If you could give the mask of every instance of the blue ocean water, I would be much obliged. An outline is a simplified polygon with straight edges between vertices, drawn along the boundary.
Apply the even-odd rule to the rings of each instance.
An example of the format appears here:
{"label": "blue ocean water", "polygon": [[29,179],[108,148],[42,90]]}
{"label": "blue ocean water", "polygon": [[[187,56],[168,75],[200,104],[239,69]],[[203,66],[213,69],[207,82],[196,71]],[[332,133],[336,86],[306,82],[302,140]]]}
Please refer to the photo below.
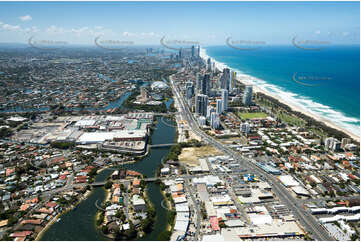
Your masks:
{"label": "blue ocean water", "polygon": [[265,46],[256,50],[240,50],[224,46],[211,46],[204,48],[206,54],[216,61],[225,65],[239,73],[245,74],[258,78],[252,83],[278,96],[286,101],[303,107],[314,114],[331,121],[341,127],[342,127],[355,134],[360,135],[360,46],[328,46],[320,50],[306,50],[297,48],[293,46]]}

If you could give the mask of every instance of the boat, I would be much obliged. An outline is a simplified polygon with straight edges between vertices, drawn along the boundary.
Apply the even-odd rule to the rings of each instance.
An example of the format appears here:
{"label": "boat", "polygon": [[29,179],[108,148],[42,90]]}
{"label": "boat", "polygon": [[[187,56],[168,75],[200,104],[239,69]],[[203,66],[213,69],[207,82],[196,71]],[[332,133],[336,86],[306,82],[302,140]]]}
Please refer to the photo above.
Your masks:
{"label": "boat", "polygon": [[55,221],[58,222],[62,219],[60,218],[59,218]]}

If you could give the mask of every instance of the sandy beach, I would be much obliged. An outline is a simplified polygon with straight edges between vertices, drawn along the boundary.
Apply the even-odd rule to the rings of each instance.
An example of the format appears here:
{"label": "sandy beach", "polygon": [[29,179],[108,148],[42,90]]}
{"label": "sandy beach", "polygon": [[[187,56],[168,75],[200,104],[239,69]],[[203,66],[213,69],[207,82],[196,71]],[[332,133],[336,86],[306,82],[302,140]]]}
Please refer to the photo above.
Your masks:
{"label": "sandy beach", "polygon": [[[329,120],[319,116],[312,113],[308,110],[300,105],[292,104],[285,100],[281,97],[277,95],[259,87],[255,85],[251,85],[253,86],[253,91],[257,93],[258,92],[259,92],[271,97],[288,106],[293,110],[304,114],[315,119],[316,120],[322,122],[326,125],[330,127],[341,131],[348,135],[353,139],[358,142],[360,142],[360,135],[357,135],[341,127],[334,123]],[[246,84],[250,84],[254,83],[252,81],[258,78],[256,78],[248,75],[242,74],[237,73],[237,80],[242,83],[248,85]],[[223,68],[229,68],[225,64],[217,62],[214,58],[210,58],[215,62],[215,67],[220,70],[223,70]],[[200,56],[206,61],[209,57],[204,49],[201,49],[201,51]]]}
{"label": "sandy beach", "polygon": [[319,116],[313,114],[306,109],[300,106],[293,105],[288,103],[284,100],[278,96],[266,91],[261,89],[256,86],[253,86],[254,91],[262,93],[276,99],[280,102],[288,106],[293,110],[304,114],[315,119],[316,120],[322,122],[328,126],[335,129],[339,130],[345,133],[351,137],[353,139],[358,142],[360,142],[360,137],[350,132],[326,119]]}

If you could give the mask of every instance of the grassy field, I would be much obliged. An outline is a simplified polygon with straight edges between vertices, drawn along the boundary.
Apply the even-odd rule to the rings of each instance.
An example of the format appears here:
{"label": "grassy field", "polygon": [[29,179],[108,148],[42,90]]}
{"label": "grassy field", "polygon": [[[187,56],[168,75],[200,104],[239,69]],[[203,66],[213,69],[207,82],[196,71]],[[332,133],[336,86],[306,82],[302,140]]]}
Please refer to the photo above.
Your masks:
{"label": "grassy field", "polygon": [[277,115],[279,119],[280,119],[284,122],[292,125],[301,126],[301,127],[305,125],[305,121],[304,121],[301,119],[295,116],[284,113],[278,113]]}
{"label": "grassy field", "polygon": [[238,116],[243,119],[247,119],[260,118],[266,118],[268,115],[266,113],[260,112],[250,113],[246,113],[238,112]]}

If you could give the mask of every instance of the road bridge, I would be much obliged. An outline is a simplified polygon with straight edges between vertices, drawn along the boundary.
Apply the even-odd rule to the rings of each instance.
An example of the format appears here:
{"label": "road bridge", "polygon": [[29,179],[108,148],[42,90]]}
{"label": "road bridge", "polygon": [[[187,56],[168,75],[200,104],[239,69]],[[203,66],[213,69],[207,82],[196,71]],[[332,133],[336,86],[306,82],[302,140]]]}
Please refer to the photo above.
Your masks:
{"label": "road bridge", "polygon": [[150,148],[153,148],[166,147],[172,146],[178,144],[176,143],[167,143],[165,144],[157,144],[149,145]]}

